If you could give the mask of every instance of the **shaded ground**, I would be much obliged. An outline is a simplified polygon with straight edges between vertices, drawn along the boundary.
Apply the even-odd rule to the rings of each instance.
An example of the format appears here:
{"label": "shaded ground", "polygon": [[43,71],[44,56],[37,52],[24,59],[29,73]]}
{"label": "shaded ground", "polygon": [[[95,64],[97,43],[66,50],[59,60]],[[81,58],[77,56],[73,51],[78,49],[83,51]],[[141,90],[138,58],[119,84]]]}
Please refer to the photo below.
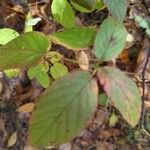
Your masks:
{"label": "shaded ground", "polygon": [[[150,150],[150,130],[147,129],[143,130],[139,130],[138,125],[135,129],[131,129],[126,122],[124,122],[118,112],[112,107],[108,106],[107,108],[99,106],[92,121],[87,129],[81,133],[81,135],[70,142],[59,147],[48,148],[46,149],[73,150]],[[31,113],[27,113],[15,112],[21,105],[32,102],[34,103],[36,99],[44,89],[35,81],[30,81],[27,77],[26,70],[23,70],[20,76],[10,79],[8,79],[4,73],[0,73],[0,146],[0,150],[34,150],[36,149],[28,145],[27,139],[28,123]],[[127,71],[129,75],[133,78],[138,85],[142,95],[143,88],[142,85],[142,74],[150,45],[150,43],[144,30],[140,28],[133,18],[133,13],[136,13],[147,18],[149,17],[144,6],[139,0],[134,0],[129,3],[128,12],[124,22],[128,31],[135,39],[127,43],[123,52],[114,62],[118,68],[124,71]],[[7,27],[12,28],[21,33],[24,29],[25,17],[29,10],[30,5],[34,17],[41,17],[42,21],[37,24],[34,28],[34,30],[40,31],[46,34],[52,33],[61,28],[61,26],[52,21],[49,8],[50,4],[49,0],[38,1],[32,0],[28,0],[26,4],[23,0],[0,0],[0,28]],[[107,17],[108,13],[106,9],[102,10],[104,11],[89,13],[91,14],[85,14],[77,12],[77,24],[86,25],[100,25],[103,20]],[[149,64],[145,72],[146,76],[145,91],[143,99],[144,101],[145,110],[143,114],[144,122],[144,126],[146,126],[148,118],[150,114],[150,66]],[[116,113],[119,119],[119,121],[111,128],[108,122],[113,111]],[[74,57],[75,55],[60,46],[54,45],[60,52],[68,58]],[[8,147],[9,140],[13,133],[17,134],[16,140],[12,147]],[[64,61],[65,64],[71,71],[79,66]],[[150,3],[148,0],[146,3],[150,12]]]}

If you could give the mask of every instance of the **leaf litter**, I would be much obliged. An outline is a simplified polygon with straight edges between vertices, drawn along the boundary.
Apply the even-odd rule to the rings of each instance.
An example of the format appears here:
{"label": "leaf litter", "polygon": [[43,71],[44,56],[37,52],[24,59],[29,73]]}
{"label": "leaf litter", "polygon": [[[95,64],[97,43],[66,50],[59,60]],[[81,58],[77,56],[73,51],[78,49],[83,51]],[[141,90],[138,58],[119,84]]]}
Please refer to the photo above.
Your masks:
{"label": "leaf litter", "polygon": [[[150,136],[146,133],[150,131],[148,127],[150,108],[150,70],[150,64],[148,64],[145,73],[145,87],[144,100],[145,108],[144,115],[146,127],[146,132],[136,133],[134,129],[132,129],[122,120],[121,116],[117,110],[111,106],[98,106],[94,116],[89,125],[80,135],[71,141],[58,147],[43,148],[41,149],[70,150],[88,150],[92,149],[103,150],[109,150],[122,149],[120,150],[141,149],[148,150],[150,147]],[[36,149],[27,143],[27,137],[28,123],[33,107],[27,105],[33,105],[36,103],[36,99],[44,89],[34,80],[30,81],[25,73],[19,77],[8,79],[2,72],[1,85],[0,117],[0,149],[8,150],[9,139],[11,144],[10,150],[32,150]],[[124,71],[134,79],[142,93],[143,89],[142,84],[142,73],[148,53],[149,41],[146,35],[134,18],[135,13],[143,17],[148,18],[147,12],[139,0],[130,0],[128,5],[129,13],[125,19],[125,24],[128,31],[131,34],[132,38],[128,39],[128,42],[123,52],[115,61],[115,65],[120,69]],[[1,20],[0,27],[9,27],[14,29],[20,33],[24,30],[24,18],[27,13],[28,7],[24,1],[9,0],[0,2],[0,14]],[[41,18],[41,14],[44,19],[34,26],[35,29],[46,34],[53,33],[57,29],[61,29],[53,22],[48,20],[44,20],[49,14],[46,8],[48,5],[48,1],[44,0],[39,3],[33,0],[28,3],[37,4],[31,7],[35,8],[33,14]],[[77,16],[82,25],[98,25],[105,19],[109,12],[105,9],[99,12],[87,13],[89,14],[78,13]],[[92,55],[87,49],[85,54],[81,53],[78,57],[79,61],[83,62],[87,65],[80,64],[80,68],[84,70],[90,70],[90,64]],[[60,51],[62,55],[67,55],[68,59],[75,58],[70,51],[55,44],[54,47],[58,47],[58,51]],[[62,62],[72,71],[76,68],[78,68],[78,64],[76,65],[62,58]],[[117,115],[118,121],[110,128],[111,115],[113,111]],[[10,140],[13,134],[18,134],[11,140]],[[150,7],[149,2],[146,1],[148,9]],[[17,112],[22,106],[26,106],[20,110],[22,111]],[[38,5],[38,7],[34,6]]]}

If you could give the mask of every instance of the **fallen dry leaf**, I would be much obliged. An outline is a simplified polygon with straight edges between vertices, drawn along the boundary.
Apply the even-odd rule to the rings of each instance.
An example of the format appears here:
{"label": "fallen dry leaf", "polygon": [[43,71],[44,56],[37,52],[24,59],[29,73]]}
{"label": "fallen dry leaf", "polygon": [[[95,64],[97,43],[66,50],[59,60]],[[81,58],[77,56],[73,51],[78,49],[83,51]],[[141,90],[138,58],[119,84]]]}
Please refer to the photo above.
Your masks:
{"label": "fallen dry leaf", "polygon": [[145,108],[148,108],[146,109],[150,108],[150,101],[144,101]]}
{"label": "fallen dry leaf", "polygon": [[26,145],[24,148],[24,150],[40,150],[36,148],[29,145]]}
{"label": "fallen dry leaf", "polygon": [[76,53],[76,58],[79,64],[79,67],[83,70],[87,71],[89,68],[89,60],[87,54],[83,51]]}
{"label": "fallen dry leaf", "polygon": [[119,129],[113,128],[108,129],[104,130],[99,133],[99,138],[104,139],[108,139],[112,137],[117,137],[122,135],[122,133]]}
{"label": "fallen dry leaf", "polygon": [[129,49],[124,49],[121,54],[120,54],[118,58],[122,61],[121,62],[125,63],[125,64],[129,65],[130,62],[129,57]]}
{"label": "fallen dry leaf", "polygon": [[116,148],[117,147],[113,144],[108,142],[98,142],[96,145],[97,150],[115,150]]}
{"label": "fallen dry leaf", "polygon": [[7,147],[11,147],[16,143],[17,139],[17,132],[14,132],[9,138],[7,143]]}
{"label": "fallen dry leaf", "polygon": [[64,144],[63,144],[59,146],[59,150],[71,150],[71,146],[72,148],[71,143],[66,143]]}
{"label": "fallen dry leaf", "polygon": [[20,106],[17,110],[17,112],[29,113],[32,112],[35,106],[35,104],[33,103],[27,103],[27,104]]}
{"label": "fallen dry leaf", "polygon": [[0,128],[1,132],[3,130],[5,130],[5,124],[3,119],[1,117],[0,119]]}
{"label": "fallen dry leaf", "polygon": [[98,109],[96,112],[96,117],[95,115],[94,123],[99,124],[97,125],[102,125],[103,124],[107,122],[105,121],[107,121],[109,117],[109,113],[106,111]]}

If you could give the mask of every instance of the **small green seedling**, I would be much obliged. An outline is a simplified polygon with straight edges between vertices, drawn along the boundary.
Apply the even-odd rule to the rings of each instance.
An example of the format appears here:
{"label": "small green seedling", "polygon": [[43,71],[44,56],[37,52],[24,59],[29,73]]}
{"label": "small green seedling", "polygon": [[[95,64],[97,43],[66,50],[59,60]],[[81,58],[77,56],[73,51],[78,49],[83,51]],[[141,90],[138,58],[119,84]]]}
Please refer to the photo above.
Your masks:
{"label": "small green seedling", "polygon": [[[104,20],[99,29],[95,27],[81,27],[75,25],[75,17],[73,7],[76,9],[80,7],[79,12],[83,8],[88,11],[92,11],[96,9],[92,2],[96,2],[96,5],[101,3],[99,0],[95,1],[93,0],[83,1],[83,3],[73,0],[70,1],[72,5],[67,0],[53,0],[51,7],[52,14],[55,21],[62,25],[64,29],[51,35],[45,35],[39,32],[32,31],[20,35],[4,45],[0,47],[0,69],[3,70],[13,68],[29,68],[28,75],[30,79],[37,79],[41,85],[47,88],[42,94],[36,104],[36,108],[33,112],[31,121],[29,127],[29,143],[37,147],[47,147],[53,145],[58,145],[64,143],[80,134],[83,129],[84,129],[96,110],[98,103],[98,94],[101,93],[99,85],[102,87],[109,99],[108,103],[116,107],[123,117],[132,127],[136,126],[139,120],[141,112],[141,97],[138,89],[135,83],[124,73],[113,67],[103,65],[115,58],[120,54],[124,47],[126,42],[127,32],[122,23],[126,13],[127,4],[125,0],[117,0],[113,1],[109,0],[102,1],[109,10],[112,16]],[[55,44],[60,45],[76,53],[83,50],[87,50],[89,47],[93,47],[92,51],[95,56],[96,61],[95,68],[90,68],[89,71],[75,70],[68,74],[68,69],[63,65],[62,56],[51,51],[51,44]],[[49,85],[49,77],[53,77],[55,81]],[[43,67],[43,63],[48,63],[47,67]],[[112,124],[114,125],[114,120]]]}

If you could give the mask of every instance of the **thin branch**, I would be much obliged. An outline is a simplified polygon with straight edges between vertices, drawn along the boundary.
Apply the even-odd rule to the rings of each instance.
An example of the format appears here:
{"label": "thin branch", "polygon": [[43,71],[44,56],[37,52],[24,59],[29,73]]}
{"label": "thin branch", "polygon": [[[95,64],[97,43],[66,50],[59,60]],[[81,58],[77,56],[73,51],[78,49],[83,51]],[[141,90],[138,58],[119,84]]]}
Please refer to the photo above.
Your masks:
{"label": "thin branch", "polygon": [[144,126],[144,115],[145,111],[144,104],[145,90],[145,80],[146,70],[149,62],[150,54],[150,48],[149,48],[146,60],[144,66],[142,73],[142,90],[143,88],[142,95],[142,106],[141,119],[141,126]]}
{"label": "thin branch", "polygon": [[[145,80],[146,70],[149,62],[150,56],[150,48],[149,48],[146,60],[144,66],[142,73],[142,89],[143,87],[142,96],[142,105],[141,120],[141,125],[140,125],[142,129],[144,126],[144,117],[145,111],[144,104],[145,90]],[[145,0],[142,0],[142,2],[146,10],[149,17],[150,19],[150,12],[149,11],[146,3]]]}
{"label": "thin branch", "polygon": [[145,0],[142,0],[142,4],[143,4],[149,17],[150,19],[150,13],[146,3]]}

